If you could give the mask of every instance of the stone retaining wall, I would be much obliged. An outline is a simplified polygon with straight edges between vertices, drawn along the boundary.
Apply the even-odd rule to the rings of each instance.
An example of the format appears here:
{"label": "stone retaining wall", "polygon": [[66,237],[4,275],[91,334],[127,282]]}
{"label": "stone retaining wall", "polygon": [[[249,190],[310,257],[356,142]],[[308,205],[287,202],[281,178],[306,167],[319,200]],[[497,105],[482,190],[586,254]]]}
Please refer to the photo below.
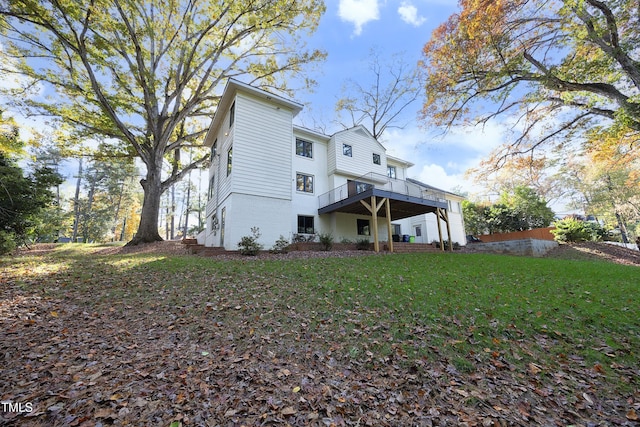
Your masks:
{"label": "stone retaining wall", "polygon": [[482,252],[532,256],[542,256],[552,249],[558,246],[558,243],[554,241],[543,240],[528,238],[524,239],[507,241],[480,243],[469,244],[467,247],[475,251]]}

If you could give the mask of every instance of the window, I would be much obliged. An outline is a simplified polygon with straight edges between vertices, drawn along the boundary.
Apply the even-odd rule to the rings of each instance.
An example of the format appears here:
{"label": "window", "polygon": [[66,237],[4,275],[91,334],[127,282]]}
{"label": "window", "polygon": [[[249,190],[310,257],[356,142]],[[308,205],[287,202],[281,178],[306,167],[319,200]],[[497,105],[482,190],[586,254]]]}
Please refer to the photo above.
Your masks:
{"label": "window", "polygon": [[298,233],[309,234],[314,234],[314,217],[312,216],[305,216],[299,215],[298,218]]}
{"label": "window", "polygon": [[400,235],[401,233],[401,225],[399,224],[392,224],[393,230],[393,235]]}
{"label": "window", "polygon": [[387,166],[387,175],[389,178],[396,179],[397,175],[396,174],[396,167],[394,166]]}
{"label": "window", "polygon": [[313,145],[311,142],[296,138],[296,154],[300,156],[311,158],[313,157]]}
{"label": "window", "polygon": [[215,193],[215,186],[214,188],[215,182],[215,175],[211,177],[209,183],[208,195],[208,199],[211,200],[213,197]]}
{"label": "window", "polygon": [[415,226],[415,236],[417,237],[421,237],[422,235],[421,230],[421,226],[417,225],[419,226]]}
{"label": "window", "polygon": [[313,176],[299,173],[296,176],[296,190],[302,192],[313,193]]}
{"label": "window", "polygon": [[233,151],[232,153],[233,147],[230,147],[227,154],[227,175],[228,177],[231,173],[232,169],[232,157]]}
{"label": "window", "polygon": [[217,139],[216,139],[213,144],[211,148],[210,160],[213,161],[213,160],[217,153]]}
{"label": "window", "polygon": [[229,127],[232,127],[234,123],[235,117],[235,101],[234,101],[230,108],[229,115]]}
{"label": "window", "polygon": [[377,165],[381,165],[381,158],[380,154],[374,153],[373,154],[373,163]]}
{"label": "window", "polygon": [[361,219],[357,219],[357,234],[360,235],[364,235],[369,236],[370,234],[369,220]]}
{"label": "window", "polygon": [[347,144],[343,144],[343,155],[350,157],[352,157],[352,146]]}
{"label": "window", "polygon": [[459,213],[460,211],[460,203],[456,201],[454,201],[448,200],[448,203],[450,212],[455,213]]}

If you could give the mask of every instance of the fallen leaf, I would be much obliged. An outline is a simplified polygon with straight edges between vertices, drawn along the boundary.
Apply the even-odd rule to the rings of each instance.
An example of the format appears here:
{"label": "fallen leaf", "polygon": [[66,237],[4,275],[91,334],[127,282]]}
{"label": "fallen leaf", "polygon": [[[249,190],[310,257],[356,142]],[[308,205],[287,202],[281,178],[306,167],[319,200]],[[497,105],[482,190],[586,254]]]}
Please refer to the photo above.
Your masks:
{"label": "fallen leaf", "polygon": [[302,389],[298,386],[297,386],[292,389],[293,393],[297,393]]}
{"label": "fallen leaf", "polygon": [[116,418],[116,414],[109,408],[98,408],[94,414],[94,418],[109,418],[113,419]]}
{"label": "fallen leaf", "polygon": [[636,421],[640,420],[634,408],[631,408],[626,414],[626,418],[632,421]]}
{"label": "fallen leaf", "polygon": [[293,407],[289,406],[287,407],[286,407],[281,411],[281,415],[285,416],[289,416],[293,415],[297,412]]}
{"label": "fallen leaf", "polygon": [[542,369],[540,366],[533,363],[529,363],[529,371],[532,375],[536,375],[542,371]]}

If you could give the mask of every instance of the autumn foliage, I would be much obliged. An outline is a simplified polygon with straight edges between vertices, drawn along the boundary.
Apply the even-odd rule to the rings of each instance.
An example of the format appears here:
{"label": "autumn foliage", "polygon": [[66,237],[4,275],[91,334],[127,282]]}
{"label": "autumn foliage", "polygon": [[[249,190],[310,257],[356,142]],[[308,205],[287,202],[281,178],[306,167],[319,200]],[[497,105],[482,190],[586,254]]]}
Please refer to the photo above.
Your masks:
{"label": "autumn foliage", "polygon": [[636,2],[628,0],[603,2],[596,0],[515,0],[511,1],[489,0],[460,0],[461,10],[437,28],[424,48],[424,66],[428,75],[423,118],[437,125],[451,126],[456,124],[483,123],[499,116],[509,117],[513,132],[510,142],[495,158],[499,160],[512,155],[527,153],[551,142],[565,143],[596,124],[608,128],[613,125],[630,135],[637,142],[640,125],[640,64],[636,47],[640,37]]}

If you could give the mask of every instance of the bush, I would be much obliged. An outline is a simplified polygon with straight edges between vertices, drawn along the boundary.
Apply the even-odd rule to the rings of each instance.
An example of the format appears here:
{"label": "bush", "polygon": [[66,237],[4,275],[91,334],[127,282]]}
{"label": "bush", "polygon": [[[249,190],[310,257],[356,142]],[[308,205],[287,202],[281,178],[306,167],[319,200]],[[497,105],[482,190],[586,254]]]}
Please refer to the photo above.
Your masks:
{"label": "bush", "polygon": [[599,224],[590,222],[583,221],[573,218],[565,218],[565,219],[554,222],[555,229],[551,230],[555,240],[561,243],[591,241],[599,241],[605,233],[603,228]]}
{"label": "bush", "polygon": [[319,240],[321,244],[324,251],[329,251],[332,249],[333,245],[333,240],[334,240],[332,235],[328,233],[321,233],[317,236],[319,236]]}
{"label": "bush", "polygon": [[244,236],[238,244],[239,251],[242,255],[253,256],[259,253],[260,249],[262,251],[263,245],[257,242],[261,234],[258,227],[252,227],[251,230],[252,236]]}
{"label": "bush", "polygon": [[[438,240],[433,240],[432,243],[437,249],[441,248],[440,243]],[[459,250],[461,246],[460,245],[458,242],[453,242],[453,249],[455,250]],[[443,240],[444,246],[444,250],[449,250],[449,241],[447,240]]]}
{"label": "bush", "polygon": [[290,242],[283,236],[281,234],[278,240],[277,239],[274,245],[270,251],[272,253],[287,253],[289,250]]}
{"label": "bush", "polygon": [[16,247],[15,236],[12,234],[4,231],[0,231],[0,255],[11,253]]}
{"label": "bush", "polygon": [[370,250],[370,241],[367,239],[358,239],[356,242],[356,249],[359,250]]}

